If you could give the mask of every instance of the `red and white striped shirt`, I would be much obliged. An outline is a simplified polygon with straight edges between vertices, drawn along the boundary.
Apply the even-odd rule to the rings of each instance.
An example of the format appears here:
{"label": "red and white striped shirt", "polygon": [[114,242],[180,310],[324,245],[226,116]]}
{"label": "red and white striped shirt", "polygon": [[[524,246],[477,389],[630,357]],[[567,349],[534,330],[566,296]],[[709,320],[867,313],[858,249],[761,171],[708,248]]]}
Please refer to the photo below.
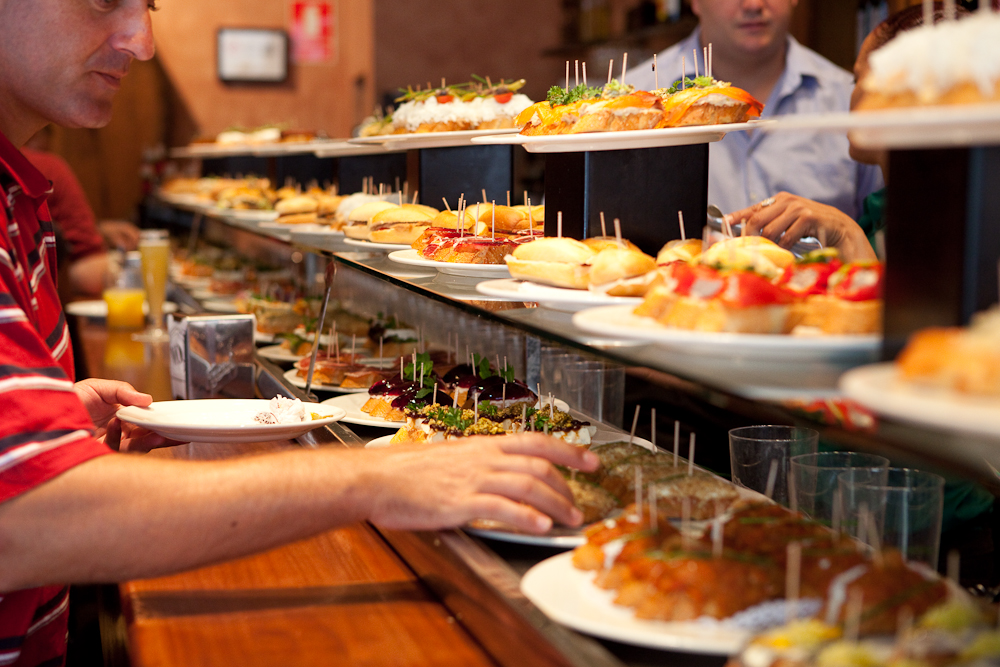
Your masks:
{"label": "red and white striped shirt", "polygon": [[[69,332],[56,292],[55,237],[45,200],[50,184],[0,132],[0,332],[0,502],[7,501],[34,488],[85,461],[112,451],[92,437],[93,425],[86,410],[73,391],[73,363]],[[61,585],[18,591],[0,591],[0,665],[60,665],[64,663],[69,589]]]}

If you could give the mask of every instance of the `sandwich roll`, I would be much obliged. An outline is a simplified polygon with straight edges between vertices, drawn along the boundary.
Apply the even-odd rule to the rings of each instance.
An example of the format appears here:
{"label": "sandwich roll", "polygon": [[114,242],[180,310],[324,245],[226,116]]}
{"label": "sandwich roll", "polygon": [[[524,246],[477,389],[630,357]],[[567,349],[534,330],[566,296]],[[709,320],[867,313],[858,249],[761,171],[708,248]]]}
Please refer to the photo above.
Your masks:
{"label": "sandwich roll", "polygon": [[786,267],[794,263],[795,257],[792,253],[764,237],[756,236],[747,236],[728,239],[714,244],[701,255],[699,261],[703,264],[734,270],[751,270],[765,277],[772,279],[780,275]]}
{"label": "sandwich roll", "polygon": [[643,296],[656,276],[656,263],[653,258],[639,251],[625,248],[611,247],[601,251],[592,259],[589,277],[589,287],[591,291],[607,294],[611,296]]}
{"label": "sandwich roll", "polygon": [[422,210],[404,207],[394,207],[375,214],[369,221],[367,226],[370,240],[377,243],[387,243],[412,244],[423,232],[429,228],[432,217]]}
{"label": "sandwich roll", "polygon": [[354,209],[348,216],[346,225],[343,230],[345,235],[350,238],[365,240],[369,239],[369,233],[368,222],[376,214],[390,209],[399,208],[397,205],[382,201],[376,201],[363,204]]}
{"label": "sandwich roll", "polygon": [[569,238],[542,238],[519,246],[505,258],[512,277],[539,283],[574,289],[588,289],[590,264],[596,253],[582,242]]}
{"label": "sandwich roll", "polygon": [[635,244],[623,238],[619,244],[617,237],[609,236],[600,236],[598,237],[591,237],[583,240],[584,243],[598,253],[606,249],[613,249],[624,248],[638,252],[640,250]]}
{"label": "sandwich roll", "polygon": [[660,250],[656,258],[657,265],[665,265],[677,261],[689,262],[701,255],[703,246],[702,240],[697,238],[670,241]]}

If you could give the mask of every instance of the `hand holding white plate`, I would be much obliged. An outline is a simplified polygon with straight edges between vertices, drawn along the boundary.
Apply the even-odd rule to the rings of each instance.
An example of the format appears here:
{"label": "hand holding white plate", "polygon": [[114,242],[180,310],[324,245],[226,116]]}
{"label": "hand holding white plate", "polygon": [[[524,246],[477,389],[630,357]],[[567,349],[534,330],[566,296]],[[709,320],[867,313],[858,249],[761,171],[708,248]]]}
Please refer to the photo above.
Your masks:
{"label": "hand holding white plate", "polygon": [[[254,420],[257,415],[269,409],[270,401],[251,399],[203,399],[199,400],[157,401],[145,408],[130,406],[119,409],[116,416],[122,421],[141,426],[167,438],[187,442],[231,443],[248,442],[259,442],[290,439],[300,436],[311,430],[340,420],[345,414],[341,408],[311,403],[305,405],[306,421],[280,424],[262,424]],[[319,415],[319,419],[310,419],[311,412]]]}

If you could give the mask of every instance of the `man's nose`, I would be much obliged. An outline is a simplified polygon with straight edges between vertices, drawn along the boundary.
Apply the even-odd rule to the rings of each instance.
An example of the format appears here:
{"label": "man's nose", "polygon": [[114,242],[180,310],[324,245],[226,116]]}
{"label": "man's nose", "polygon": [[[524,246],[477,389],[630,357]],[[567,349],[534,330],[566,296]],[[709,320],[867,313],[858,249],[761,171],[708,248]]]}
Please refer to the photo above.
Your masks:
{"label": "man's nose", "polygon": [[122,7],[122,12],[119,24],[110,41],[111,46],[118,51],[123,52],[138,60],[148,60],[152,58],[155,52],[149,10],[144,0],[131,0],[126,7]]}

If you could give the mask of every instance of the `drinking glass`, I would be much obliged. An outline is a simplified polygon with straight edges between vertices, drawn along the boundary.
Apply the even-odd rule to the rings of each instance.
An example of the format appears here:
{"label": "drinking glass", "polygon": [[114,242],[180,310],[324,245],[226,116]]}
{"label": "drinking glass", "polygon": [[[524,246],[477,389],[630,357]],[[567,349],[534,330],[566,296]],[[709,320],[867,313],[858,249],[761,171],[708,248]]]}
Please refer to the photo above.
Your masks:
{"label": "drinking glass", "polygon": [[142,275],[149,306],[150,324],[144,331],[133,335],[133,339],[145,342],[159,342],[168,340],[168,335],[163,326],[163,305],[165,300],[170,250],[168,234],[166,230],[143,230],[140,235],[139,250],[141,255]]}
{"label": "drinking glass", "polygon": [[103,295],[107,308],[106,326],[110,330],[141,329],[145,323],[144,307],[145,295],[141,273],[141,262],[139,252],[120,253],[112,250],[107,280]]}
{"label": "drinking glass", "polygon": [[778,425],[763,425],[737,428],[730,431],[729,436],[732,479],[735,484],[766,494],[770,483],[772,499],[785,507],[789,506],[788,481],[789,460],[794,456],[816,452],[818,445],[818,432],[811,429]]}
{"label": "drinking glass", "polygon": [[841,514],[848,526],[854,528],[854,535],[873,548],[897,548],[906,560],[920,562],[933,569],[937,569],[943,512],[944,479],[938,475],[914,469],[889,467],[885,483],[870,474],[842,474],[838,480]]}
{"label": "drinking glass", "polygon": [[621,427],[623,418],[625,374],[624,367],[601,361],[590,361],[584,360],[569,362],[562,370],[563,386],[564,393],[560,395],[572,408],[596,420]]}
{"label": "drinking glass", "polygon": [[790,459],[789,496],[791,509],[801,511],[807,516],[828,526],[841,525],[840,507],[837,501],[838,487],[838,478],[846,471],[860,471],[871,474],[869,478],[874,482],[886,483],[890,463],[887,458],[871,454],[851,452],[824,452],[794,456]]}

